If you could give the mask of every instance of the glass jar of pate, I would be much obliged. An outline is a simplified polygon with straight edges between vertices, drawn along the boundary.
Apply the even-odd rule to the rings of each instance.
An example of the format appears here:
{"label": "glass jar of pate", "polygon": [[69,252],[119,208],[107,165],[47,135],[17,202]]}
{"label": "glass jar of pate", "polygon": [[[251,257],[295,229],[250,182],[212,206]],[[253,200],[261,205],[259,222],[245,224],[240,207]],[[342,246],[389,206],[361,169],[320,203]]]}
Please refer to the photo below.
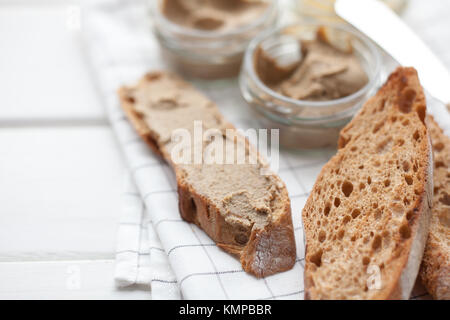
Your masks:
{"label": "glass jar of pate", "polygon": [[[251,42],[245,54],[239,81],[241,92],[244,98],[251,107],[259,121],[265,128],[280,129],[280,143],[283,147],[298,149],[306,149],[332,147],[336,146],[340,130],[347,124],[368,98],[375,93],[380,83],[380,76],[381,60],[379,51],[370,40],[350,27],[309,23],[292,25],[260,35]],[[322,101],[311,101],[294,99],[281,94],[266,85],[258,75],[255,60],[261,47],[268,53],[281,65],[288,65],[299,59],[299,41],[315,39],[319,28],[326,28],[333,39],[331,40],[337,45],[350,46],[367,76],[367,83],[359,90],[347,96],[337,99]]]}
{"label": "glass jar of pate", "polygon": [[[151,0],[150,5],[150,10],[152,17],[154,33],[160,44],[163,56],[175,70],[187,76],[213,79],[230,77],[238,75],[245,50],[250,41],[259,33],[276,26],[278,15],[278,5],[276,0],[245,1],[241,0],[213,0],[208,2],[202,1],[178,0]],[[201,5],[204,3],[209,4],[209,8]]]}

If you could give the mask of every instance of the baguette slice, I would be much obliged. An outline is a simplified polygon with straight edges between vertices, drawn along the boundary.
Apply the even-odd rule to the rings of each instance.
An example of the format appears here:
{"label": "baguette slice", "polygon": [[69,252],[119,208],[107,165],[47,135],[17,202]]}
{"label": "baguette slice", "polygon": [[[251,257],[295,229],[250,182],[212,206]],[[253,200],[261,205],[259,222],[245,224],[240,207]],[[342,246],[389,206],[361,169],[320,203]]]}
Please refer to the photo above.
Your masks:
{"label": "baguette slice", "polygon": [[304,279],[306,299],[407,299],[413,287],[421,261],[429,226],[432,189],[432,155],[427,129],[425,125],[426,103],[416,72],[413,68],[398,68],[374,97],[368,100],[361,110],[341,132],[338,152],[322,169],[303,210],[303,221],[306,238],[306,250]]}
{"label": "baguette slice", "polygon": [[433,146],[434,156],[434,191],[432,212],[429,233],[420,272],[421,278],[425,286],[434,299],[450,300],[450,139],[437,124],[432,116],[427,116],[427,124]]}
{"label": "baguette slice", "polygon": [[[180,214],[186,221],[194,223],[201,228],[224,250],[239,257],[244,270],[258,277],[263,277],[292,268],[295,262],[296,252],[289,197],[285,186],[278,176],[270,172],[262,158],[257,153],[255,164],[248,162],[244,164],[183,164],[173,160],[171,154],[177,146],[171,137],[174,130],[182,128],[188,131],[192,139],[193,151],[199,150],[194,141],[195,121],[202,121],[203,132],[209,129],[218,129],[220,134],[213,137],[225,143],[231,141],[248,155],[254,150],[243,136],[239,134],[231,124],[225,121],[215,104],[190,85],[173,74],[162,72],[152,72],[143,77],[136,86],[120,88],[119,94],[123,109],[139,134],[155,152],[161,155],[172,167],[175,172],[178,188]],[[199,152],[204,159],[210,141],[203,141],[203,149]],[[232,136],[225,135],[227,129],[231,130]],[[270,174],[262,175],[260,171],[264,170]]]}

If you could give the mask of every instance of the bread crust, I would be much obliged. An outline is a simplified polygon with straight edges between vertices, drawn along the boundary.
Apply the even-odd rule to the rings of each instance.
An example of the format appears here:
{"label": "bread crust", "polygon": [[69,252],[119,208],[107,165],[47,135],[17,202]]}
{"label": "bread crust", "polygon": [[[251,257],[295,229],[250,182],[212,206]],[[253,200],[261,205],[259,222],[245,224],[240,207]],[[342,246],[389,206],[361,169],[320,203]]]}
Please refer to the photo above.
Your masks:
{"label": "bread crust", "polygon": [[[255,226],[251,230],[248,241],[244,244],[238,244],[233,240],[234,234],[225,218],[211,200],[197,192],[183,177],[183,172],[177,165],[173,163],[169,154],[160,145],[157,138],[141,116],[135,111],[133,98],[130,99],[128,87],[121,87],[118,92],[122,107],[127,117],[137,132],[152,150],[170,164],[176,175],[180,214],[183,219],[200,227],[213,239],[220,248],[240,258],[243,269],[247,272],[257,277],[263,277],[291,269],[295,263],[296,251],[294,232],[292,222],[290,203],[286,188],[279,178],[275,178],[282,184],[280,199],[283,213],[276,217],[272,217],[271,221],[260,228]],[[148,78],[153,78],[159,74],[168,74],[163,72],[151,72],[144,77],[141,82]],[[235,129],[233,125],[224,121],[226,128]]]}
{"label": "bread crust", "polygon": [[265,277],[273,274],[291,269],[295,261],[295,241],[291,215],[290,203],[288,201],[284,208],[284,212],[278,220],[273,221],[262,228],[253,228],[246,246],[239,246],[234,244],[231,239],[234,235],[229,232],[226,221],[219,211],[208,199],[201,196],[188,185],[184,184],[181,179],[177,178],[178,184],[179,208],[180,213],[183,219],[187,221],[195,224],[204,230],[217,244],[216,245],[229,253],[238,256],[242,266],[245,271],[258,277]]}
{"label": "bread crust", "polygon": [[450,203],[445,199],[446,195],[450,195],[450,139],[437,124],[432,116],[427,116],[427,125],[429,129],[434,152],[434,182],[435,190],[433,198],[432,215],[430,226],[430,232],[427,241],[420,271],[422,282],[434,299],[445,300],[450,300],[450,255],[448,242],[450,238],[450,230],[448,223],[450,216]]}
{"label": "bread crust", "polygon": [[[408,299],[416,279],[423,253],[429,226],[432,191],[432,155],[428,132],[426,140],[420,145],[424,147],[417,156],[423,165],[423,180],[416,190],[420,191],[415,202],[412,206],[414,215],[408,222],[410,233],[409,238],[396,243],[395,257],[391,257],[387,264],[391,264],[389,273],[384,275],[382,288],[367,296],[362,289],[359,296],[371,299]],[[356,119],[363,116],[363,112],[368,111],[369,106],[382,97],[396,92],[397,98],[394,108],[402,109],[401,92],[408,84],[417,89],[413,99],[415,109],[407,112],[416,112],[420,119],[423,123],[426,110],[424,95],[417,78],[417,72],[412,68],[398,68],[379,91],[376,96],[369,100],[366,104],[350,123],[341,131],[338,144],[340,151],[324,167],[321,171],[317,181],[313,188],[314,192],[319,186],[319,181],[326,177],[331,168],[335,168],[345,158],[344,154],[351,151],[346,148],[352,138],[351,133],[356,123]],[[304,281],[305,285],[305,299],[321,299],[322,295],[315,287],[313,274],[317,267],[313,263],[314,253],[308,243],[312,241],[314,227],[308,219],[313,203],[311,193],[303,211],[303,219],[305,227],[306,243],[306,251]],[[426,126],[422,123],[422,130],[426,133]],[[321,279],[326,283],[326,279]],[[345,299],[350,297],[340,297]]]}

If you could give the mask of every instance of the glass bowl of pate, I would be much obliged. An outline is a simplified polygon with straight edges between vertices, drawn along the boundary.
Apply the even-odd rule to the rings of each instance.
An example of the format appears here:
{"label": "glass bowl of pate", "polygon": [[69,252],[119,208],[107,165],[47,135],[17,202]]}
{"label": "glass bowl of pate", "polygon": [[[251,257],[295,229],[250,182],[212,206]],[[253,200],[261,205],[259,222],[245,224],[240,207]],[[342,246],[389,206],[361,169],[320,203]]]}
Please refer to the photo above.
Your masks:
{"label": "glass bowl of pate", "polygon": [[154,0],[149,3],[152,17],[154,34],[159,42],[163,56],[175,70],[187,76],[211,79],[224,78],[238,75],[246,47],[253,38],[261,32],[275,27],[277,23],[278,13],[277,1],[261,0]]}
{"label": "glass bowl of pate", "polygon": [[331,148],[336,146],[340,130],[346,125],[369,97],[375,93],[380,83],[381,58],[378,49],[367,37],[347,26],[307,23],[287,26],[258,36],[249,45],[245,54],[239,82],[242,95],[253,110],[255,115],[263,126],[270,129],[279,129],[280,143],[284,147],[296,149]]}

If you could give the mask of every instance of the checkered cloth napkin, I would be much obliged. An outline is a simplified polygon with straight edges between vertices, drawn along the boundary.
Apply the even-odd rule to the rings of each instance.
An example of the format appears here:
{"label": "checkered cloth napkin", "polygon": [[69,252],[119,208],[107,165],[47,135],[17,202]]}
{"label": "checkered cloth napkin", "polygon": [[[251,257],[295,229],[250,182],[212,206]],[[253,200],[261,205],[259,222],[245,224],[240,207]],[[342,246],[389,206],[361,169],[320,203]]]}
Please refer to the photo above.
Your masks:
{"label": "checkered cloth napkin", "polygon": [[125,287],[133,285],[140,285],[147,289],[151,286],[151,292],[153,300],[162,299],[181,299],[181,293],[175,276],[169,263],[168,258],[154,229],[153,224],[131,175],[127,173],[124,185],[123,202],[123,214],[119,224],[116,258],[116,263],[115,278],[117,286],[121,287]]}
{"label": "checkered cloth napkin", "polygon": [[[135,83],[147,70],[168,69],[159,53],[158,45],[151,32],[146,1],[103,1],[83,10],[83,33],[92,67],[98,79],[99,88],[104,98],[108,116],[130,170],[124,193],[124,213],[119,229],[116,276],[116,282],[120,287],[135,284],[150,286],[153,299],[182,298],[188,299],[303,299],[304,245],[301,212],[310,191],[321,168],[335,152],[334,150],[321,150],[306,152],[295,152],[281,151],[279,175],[286,184],[290,196],[297,249],[296,263],[292,270],[261,279],[256,278],[244,272],[238,260],[217,247],[213,241],[199,228],[182,220],[179,214],[175,178],[169,166],[151,152],[129,123],[120,107],[116,91],[122,85]],[[241,97],[236,80],[193,81],[194,85],[217,103],[225,117],[239,128],[258,128],[259,124],[255,121]],[[423,288],[415,291],[415,297],[424,295]]]}

